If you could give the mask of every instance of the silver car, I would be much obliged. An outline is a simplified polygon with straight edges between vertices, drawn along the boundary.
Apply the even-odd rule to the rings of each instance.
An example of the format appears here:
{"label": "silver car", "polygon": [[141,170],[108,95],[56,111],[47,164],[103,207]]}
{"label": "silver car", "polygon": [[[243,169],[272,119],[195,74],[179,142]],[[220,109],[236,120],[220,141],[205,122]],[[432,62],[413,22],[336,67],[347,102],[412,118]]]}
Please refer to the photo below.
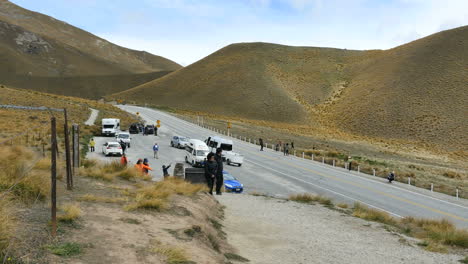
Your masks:
{"label": "silver car", "polygon": [[188,145],[189,139],[189,138],[181,136],[173,136],[172,140],[171,138],[171,143],[170,143],[172,147],[180,148],[184,148],[187,143]]}

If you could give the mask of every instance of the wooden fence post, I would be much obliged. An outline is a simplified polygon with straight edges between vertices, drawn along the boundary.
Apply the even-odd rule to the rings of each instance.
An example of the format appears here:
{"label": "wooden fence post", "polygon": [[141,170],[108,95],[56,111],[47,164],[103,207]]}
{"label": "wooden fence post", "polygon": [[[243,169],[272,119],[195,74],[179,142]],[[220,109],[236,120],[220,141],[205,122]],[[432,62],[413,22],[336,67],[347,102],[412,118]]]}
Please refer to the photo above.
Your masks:
{"label": "wooden fence post", "polygon": [[56,121],[55,117],[51,117],[51,147],[52,145],[51,152],[51,226],[52,230],[51,231],[52,237],[56,237],[57,228],[56,209],[56,183],[57,163],[56,165],[57,156],[56,149],[57,149],[56,126]]}
{"label": "wooden fence post", "polygon": [[70,155],[70,148],[68,124],[67,111],[65,107],[64,110],[64,120],[65,118],[64,125],[64,129],[65,149],[66,166],[67,180],[67,188],[68,190],[72,190],[71,180],[72,176],[71,160]]}

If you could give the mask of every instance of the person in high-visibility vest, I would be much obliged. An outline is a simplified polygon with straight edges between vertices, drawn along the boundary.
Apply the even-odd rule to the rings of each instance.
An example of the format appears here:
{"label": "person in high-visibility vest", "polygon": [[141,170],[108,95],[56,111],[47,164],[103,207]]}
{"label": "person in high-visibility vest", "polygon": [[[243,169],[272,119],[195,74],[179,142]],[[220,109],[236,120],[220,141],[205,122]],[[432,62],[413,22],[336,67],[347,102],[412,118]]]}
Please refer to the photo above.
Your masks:
{"label": "person in high-visibility vest", "polygon": [[95,143],[94,138],[91,138],[89,144],[90,148],[90,152],[94,152],[95,150]]}

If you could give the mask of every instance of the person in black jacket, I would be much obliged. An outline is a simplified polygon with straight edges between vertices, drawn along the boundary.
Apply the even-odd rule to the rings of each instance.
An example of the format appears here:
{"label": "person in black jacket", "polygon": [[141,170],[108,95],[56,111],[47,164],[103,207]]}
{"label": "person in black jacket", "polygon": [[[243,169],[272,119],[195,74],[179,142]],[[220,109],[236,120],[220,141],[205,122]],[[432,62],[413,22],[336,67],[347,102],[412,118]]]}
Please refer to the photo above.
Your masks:
{"label": "person in black jacket", "polygon": [[213,186],[214,182],[217,172],[217,168],[218,166],[216,161],[215,160],[215,154],[211,152],[210,152],[207,157],[207,161],[205,163],[205,176],[209,190],[209,192],[212,196],[213,192]]}
{"label": "person in black jacket", "polygon": [[223,165],[222,150],[221,148],[217,148],[215,156],[215,159],[217,164],[216,183],[216,193],[217,195],[221,195],[221,189],[223,185]]}
{"label": "person in black jacket", "polygon": [[259,140],[260,147],[260,151],[263,151],[264,145],[263,139],[261,137]]}

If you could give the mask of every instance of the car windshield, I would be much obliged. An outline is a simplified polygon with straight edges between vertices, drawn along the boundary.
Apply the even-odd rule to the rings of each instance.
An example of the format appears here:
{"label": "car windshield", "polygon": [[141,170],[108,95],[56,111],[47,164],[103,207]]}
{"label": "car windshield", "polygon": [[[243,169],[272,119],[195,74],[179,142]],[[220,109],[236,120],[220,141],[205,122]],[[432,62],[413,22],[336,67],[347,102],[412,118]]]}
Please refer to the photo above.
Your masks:
{"label": "car windshield", "polygon": [[224,144],[222,143],[220,147],[221,147],[222,150],[227,151],[232,151],[232,145],[230,144]]}
{"label": "car windshield", "polygon": [[127,134],[119,134],[118,137],[124,139],[128,139],[129,137],[129,135]]}
{"label": "car windshield", "polygon": [[114,128],[114,125],[103,125],[103,128]]}
{"label": "car windshield", "polygon": [[198,150],[196,152],[196,156],[207,156],[208,155],[208,151]]}
{"label": "car windshield", "polygon": [[183,137],[179,137],[179,141],[187,141],[187,138]]}
{"label": "car windshield", "polygon": [[223,178],[224,176],[224,180],[236,180],[233,176],[228,173],[224,173]]}
{"label": "car windshield", "polygon": [[121,146],[118,144],[108,144],[108,147],[116,148]]}

